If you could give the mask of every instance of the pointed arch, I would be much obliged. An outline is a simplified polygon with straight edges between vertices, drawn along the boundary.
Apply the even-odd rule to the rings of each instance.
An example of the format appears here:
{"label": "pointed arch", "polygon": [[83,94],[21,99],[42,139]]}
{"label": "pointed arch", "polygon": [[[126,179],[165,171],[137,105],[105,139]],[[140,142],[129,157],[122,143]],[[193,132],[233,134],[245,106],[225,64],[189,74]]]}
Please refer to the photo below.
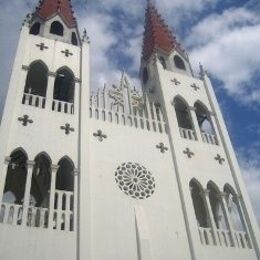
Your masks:
{"label": "pointed arch", "polygon": [[31,26],[30,30],[30,34],[34,35],[38,35],[40,33],[40,29],[41,25],[40,22],[36,22]]}
{"label": "pointed arch", "polygon": [[160,62],[164,70],[168,69],[167,68],[166,62],[164,57],[160,56],[159,59]]}
{"label": "pointed arch", "polygon": [[[22,204],[23,202],[25,190],[25,187],[27,175],[27,164],[28,156],[24,149],[20,147],[16,149],[10,154],[10,161],[8,165],[6,178],[5,183],[3,198],[6,201],[3,201],[9,203]],[[9,196],[6,195],[11,194],[12,194],[13,198]],[[12,199],[12,201],[9,200]]]}
{"label": "pointed arch", "polygon": [[174,61],[175,67],[181,70],[182,70],[186,71],[186,67],[184,62],[182,58],[178,55],[175,55],[173,59],[174,59]]}
{"label": "pointed arch", "polygon": [[207,185],[207,189],[209,190],[209,197],[211,208],[216,226],[219,229],[227,229],[227,220],[226,218],[224,206],[223,206],[221,198],[221,192],[218,187],[213,181],[209,181]]}
{"label": "pointed arch", "polygon": [[208,221],[207,210],[207,206],[203,197],[203,191],[204,191],[203,187],[199,181],[196,179],[194,178],[190,181],[189,186],[191,190],[191,195],[194,208],[195,214],[197,221],[198,226],[201,227],[208,227],[210,226]]}
{"label": "pointed arch", "polygon": [[210,113],[207,107],[204,103],[199,100],[195,102],[194,105],[195,110],[197,119],[201,132],[202,132],[214,135],[215,133],[211,118]]}
{"label": "pointed arch", "polygon": [[71,69],[66,66],[63,66],[57,70],[56,75],[54,86],[54,90],[53,97],[56,101],[57,100],[72,103],[74,103],[74,96],[75,82],[75,78],[74,74]]}
{"label": "pointed arch", "polygon": [[181,128],[188,129],[193,129],[193,124],[190,113],[188,103],[179,95],[174,98],[173,102],[179,127]]}
{"label": "pointed arch", "polygon": [[243,220],[242,210],[239,204],[236,191],[234,189],[230,184],[225,184],[224,187],[224,191],[226,194],[226,199],[229,212],[228,212],[230,216],[232,223],[233,228],[238,231],[244,231],[246,230],[245,223],[244,218]]}
{"label": "pointed arch", "polygon": [[52,22],[50,30],[50,33],[53,34],[61,36],[63,36],[64,32],[64,27],[59,21],[56,21]]}
{"label": "pointed arch", "polygon": [[74,171],[75,167],[73,161],[67,156],[63,156],[58,163],[59,167],[56,178],[56,190],[60,190],[73,192],[74,190]]}
{"label": "pointed arch", "polygon": [[48,208],[49,206],[49,199],[51,180],[51,166],[52,162],[50,156],[45,152],[41,152],[34,158],[35,164],[33,170],[31,186],[30,192],[31,198],[31,204],[36,204],[33,206]]}
{"label": "pointed arch", "polygon": [[77,36],[75,32],[72,32],[71,37],[71,43],[76,46],[78,46],[78,41]]}
{"label": "pointed arch", "polygon": [[47,86],[48,82],[48,68],[46,64],[41,60],[35,60],[30,64],[26,80],[24,92],[28,94],[38,95],[39,96],[46,97]]}
{"label": "pointed arch", "polygon": [[143,83],[146,84],[149,78],[149,75],[147,67],[144,67],[142,73]]}

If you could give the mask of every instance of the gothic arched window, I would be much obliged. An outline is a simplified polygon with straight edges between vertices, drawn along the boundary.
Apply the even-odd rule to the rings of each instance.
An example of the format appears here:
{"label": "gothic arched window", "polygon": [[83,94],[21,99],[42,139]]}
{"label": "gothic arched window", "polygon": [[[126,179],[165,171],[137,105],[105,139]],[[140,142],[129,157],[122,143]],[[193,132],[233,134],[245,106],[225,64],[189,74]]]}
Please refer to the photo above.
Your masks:
{"label": "gothic arched window", "polygon": [[31,94],[45,97],[46,95],[47,86],[48,80],[48,69],[46,65],[42,62],[41,61],[38,61],[34,62],[30,65],[26,80],[25,88],[24,92],[28,94]]}
{"label": "gothic arched window", "polygon": [[183,60],[177,55],[174,56],[174,61],[176,68],[183,70],[186,70],[185,64]]}
{"label": "gothic arched window", "polygon": [[56,21],[54,21],[51,25],[50,33],[53,34],[61,36],[63,36],[64,32],[64,28],[62,24],[60,22]]}
{"label": "gothic arched window", "polygon": [[78,42],[77,37],[75,32],[72,32],[71,39],[72,44],[76,46],[78,45]]}
{"label": "gothic arched window", "polygon": [[198,226],[207,228],[209,225],[207,213],[206,205],[205,201],[203,197],[203,189],[201,185],[197,180],[193,179],[190,183],[191,195],[193,203],[195,213],[198,225]]}
{"label": "gothic arched window", "polygon": [[161,56],[159,59],[160,62],[163,67],[163,69],[166,69],[167,68],[165,59],[163,59],[165,58]]}
{"label": "gothic arched window", "polygon": [[56,190],[60,190],[73,192],[74,190],[74,165],[72,161],[67,157],[62,158],[58,163],[59,167],[56,178]]}
{"label": "gothic arched window", "polygon": [[213,128],[209,112],[205,106],[199,102],[196,102],[194,105],[195,110],[197,118],[198,123],[201,131],[202,132],[208,133],[213,135],[214,134],[215,134],[214,128]]}
{"label": "gothic arched window", "polygon": [[72,103],[74,103],[74,95],[75,81],[73,73],[67,68],[62,68],[57,71],[57,75],[55,80],[54,89],[54,94],[53,98],[56,100]]}
{"label": "gothic arched window", "polygon": [[51,181],[51,160],[47,154],[43,153],[40,153],[35,159],[35,164],[33,170],[31,188],[31,199],[32,197],[34,201],[36,207],[48,208],[49,206],[50,183]]}
{"label": "gothic arched window", "polygon": [[142,77],[143,75],[143,80],[144,84],[146,84],[149,78],[148,69],[145,67],[143,70],[143,74]]}
{"label": "gothic arched window", "polygon": [[34,23],[30,29],[30,34],[34,35],[38,35],[40,32],[40,28],[41,24],[39,22],[35,22],[37,23]]}
{"label": "gothic arched window", "polygon": [[6,177],[4,191],[3,202],[9,203],[22,204],[23,202],[24,197],[25,193],[25,189],[27,174],[27,167],[26,163],[28,159],[27,155],[24,150],[20,149],[16,149],[16,150],[12,152],[10,156],[12,158],[11,159],[9,163]]}
{"label": "gothic arched window", "polygon": [[193,129],[193,126],[189,110],[188,105],[180,98],[178,97],[174,99],[174,104],[177,118],[178,124],[179,127],[185,129]]}
{"label": "gothic arched window", "polygon": [[216,226],[218,229],[222,229],[227,230],[227,222],[225,214],[225,210],[221,199],[221,195],[219,190],[217,186],[212,182],[210,181],[207,186],[207,188],[209,191],[209,197],[211,208]]}

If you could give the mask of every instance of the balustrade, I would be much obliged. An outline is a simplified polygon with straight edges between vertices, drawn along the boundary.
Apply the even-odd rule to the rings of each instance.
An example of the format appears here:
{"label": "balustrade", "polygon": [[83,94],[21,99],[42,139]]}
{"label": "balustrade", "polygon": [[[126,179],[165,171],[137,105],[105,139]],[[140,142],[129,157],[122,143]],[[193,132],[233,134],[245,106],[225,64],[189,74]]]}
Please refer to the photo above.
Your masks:
{"label": "balustrade", "polygon": [[201,133],[203,142],[210,144],[217,145],[218,145],[218,143],[216,135],[214,135],[207,133],[203,132]]}
{"label": "balustrade", "polygon": [[56,112],[59,112],[69,114],[74,114],[74,105],[73,103],[56,100],[53,100],[52,105],[52,110]]}
{"label": "balustrade", "polygon": [[41,108],[45,108],[45,104],[46,100],[45,97],[40,96],[27,93],[24,93],[23,97],[22,104],[33,106]]}
{"label": "balustrade", "polygon": [[200,240],[202,245],[214,245],[213,233],[211,228],[209,228],[199,227],[199,232]]}
{"label": "balustrade", "polygon": [[179,127],[180,135],[181,137],[187,139],[196,141],[194,140],[197,140],[196,136],[195,131],[191,129],[187,129]]}

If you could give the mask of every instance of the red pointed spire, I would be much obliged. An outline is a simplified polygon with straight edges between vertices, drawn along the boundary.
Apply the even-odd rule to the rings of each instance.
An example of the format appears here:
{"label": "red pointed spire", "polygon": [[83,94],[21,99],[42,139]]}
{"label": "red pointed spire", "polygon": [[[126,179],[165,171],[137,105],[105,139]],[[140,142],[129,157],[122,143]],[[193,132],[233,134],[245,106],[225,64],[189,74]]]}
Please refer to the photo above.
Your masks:
{"label": "red pointed spire", "polygon": [[154,52],[158,49],[160,49],[165,52],[169,53],[175,48],[181,50],[180,45],[176,40],[176,37],[174,37],[165,22],[161,17],[156,8],[151,2],[150,0],[147,1],[147,6],[145,20],[145,30],[143,40],[143,47],[142,56],[144,60],[149,59]]}
{"label": "red pointed spire", "polygon": [[70,0],[41,0],[39,6],[36,11],[36,15],[45,20],[47,20],[56,14],[59,14],[68,27],[72,28],[77,26],[77,23],[75,18],[73,14],[72,6],[71,5]]}

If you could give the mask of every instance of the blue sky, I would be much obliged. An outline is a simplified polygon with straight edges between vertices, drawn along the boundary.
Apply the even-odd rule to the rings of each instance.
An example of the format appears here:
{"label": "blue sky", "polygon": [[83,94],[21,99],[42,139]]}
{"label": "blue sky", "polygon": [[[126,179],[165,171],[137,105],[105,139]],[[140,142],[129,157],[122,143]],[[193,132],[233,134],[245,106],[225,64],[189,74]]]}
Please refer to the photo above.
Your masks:
{"label": "blue sky", "polygon": [[[198,63],[201,62],[210,74],[234,145],[236,150],[246,183],[260,224],[260,73],[260,57],[259,53],[260,39],[260,2],[256,0],[243,1],[239,0],[159,0],[155,3],[165,19],[189,54],[194,69],[198,70]],[[81,31],[85,26],[90,36],[92,44],[91,49],[92,89],[118,82],[123,69],[127,71],[136,87],[140,86],[138,75],[142,41],[144,17],[145,0],[72,0]],[[0,109],[2,110],[7,89],[21,24],[25,14],[34,10],[38,0],[9,0],[0,2],[0,64],[1,68],[0,75]]]}

